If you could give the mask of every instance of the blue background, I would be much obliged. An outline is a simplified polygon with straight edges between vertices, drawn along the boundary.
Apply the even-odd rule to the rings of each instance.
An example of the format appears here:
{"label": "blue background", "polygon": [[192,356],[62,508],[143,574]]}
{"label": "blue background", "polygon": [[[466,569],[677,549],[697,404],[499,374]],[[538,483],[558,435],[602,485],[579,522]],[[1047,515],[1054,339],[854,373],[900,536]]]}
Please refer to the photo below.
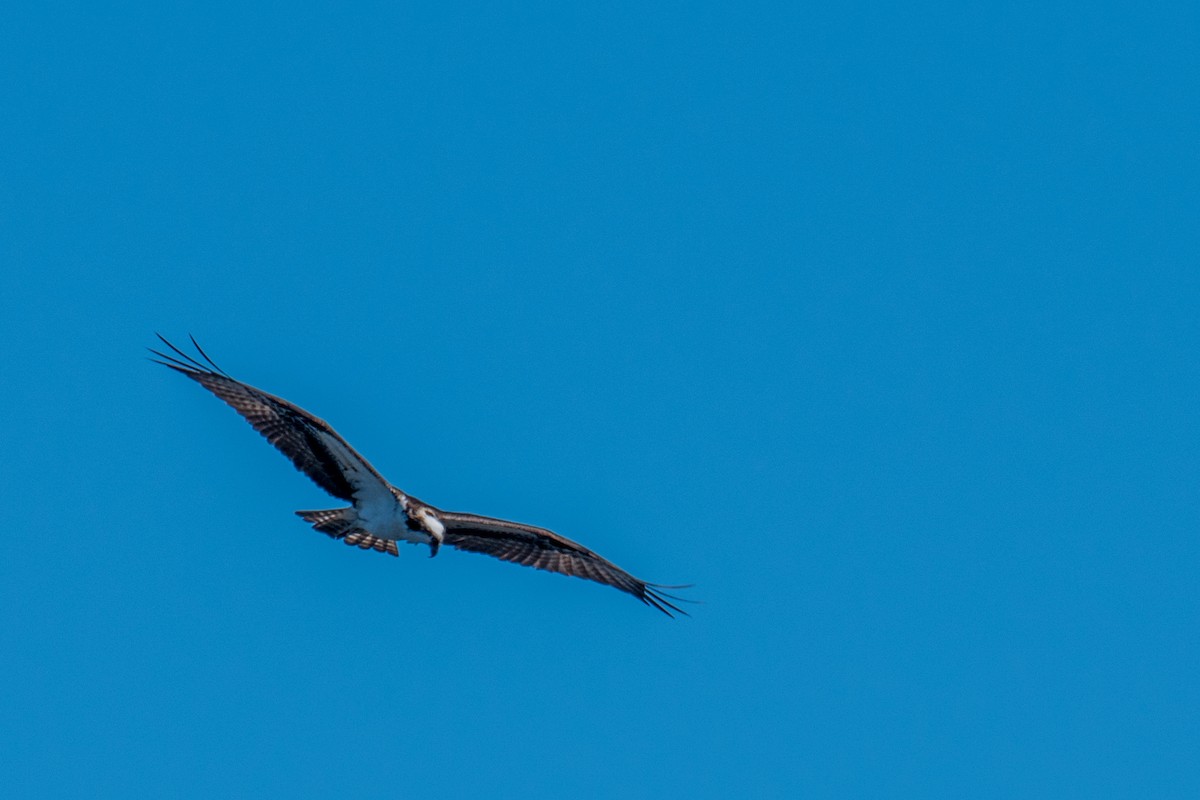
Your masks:
{"label": "blue background", "polygon": [[[0,541],[0,777],[7,796],[792,797],[1200,796],[1198,405],[1200,398],[1198,15],[1195,5],[1050,3],[638,4],[27,4],[7,10],[0,49],[0,346],[5,536]],[[180,341],[192,332],[227,371],[324,416],[398,486],[436,505],[538,523],[578,539],[648,580],[695,584],[693,618],[673,622],[614,590],[457,552],[404,548],[399,561],[345,547],[310,531],[291,510],[335,505],[203,389],[142,359],[156,329]]]}

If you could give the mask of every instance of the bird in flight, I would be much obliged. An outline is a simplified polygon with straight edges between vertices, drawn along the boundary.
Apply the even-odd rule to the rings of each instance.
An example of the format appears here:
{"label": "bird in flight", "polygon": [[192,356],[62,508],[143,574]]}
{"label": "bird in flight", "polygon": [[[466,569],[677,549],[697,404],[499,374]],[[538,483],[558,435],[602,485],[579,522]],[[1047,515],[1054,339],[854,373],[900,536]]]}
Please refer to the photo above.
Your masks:
{"label": "bird in flight", "polygon": [[201,359],[189,355],[158,334],[171,353],[150,349],[155,362],[191,378],[229,405],[314,482],[333,497],[352,503],[351,507],[295,512],[316,530],[349,545],[398,556],[398,541],[429,545],[433,557],[442,545],[487,555],[539,569],[570,575],[615,587],[670,616],[686,613],[671,601],[687,602],[662,590],[688,587],[647,583],[572,540],[539,527],[467,513],[444,511],[421,501],[389,483],[379,472],[324,421],[287,401],[232,378],[212,361],[193,337],[191,341]]}

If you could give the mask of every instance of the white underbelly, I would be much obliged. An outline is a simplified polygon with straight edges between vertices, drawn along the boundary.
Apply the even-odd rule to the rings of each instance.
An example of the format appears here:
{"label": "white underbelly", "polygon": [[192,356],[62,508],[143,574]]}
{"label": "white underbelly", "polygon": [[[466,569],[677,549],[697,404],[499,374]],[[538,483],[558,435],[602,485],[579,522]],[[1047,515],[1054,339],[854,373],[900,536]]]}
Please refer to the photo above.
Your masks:
{"label": "white underbelly", "polygon": [[409,518],[395,497],[389,497],[375,502],[367,501],[357,508],[357,521],[356,526],[375,537],[419,543],[429,543],[431,537],[424,532],[411,530],[407,524]]}

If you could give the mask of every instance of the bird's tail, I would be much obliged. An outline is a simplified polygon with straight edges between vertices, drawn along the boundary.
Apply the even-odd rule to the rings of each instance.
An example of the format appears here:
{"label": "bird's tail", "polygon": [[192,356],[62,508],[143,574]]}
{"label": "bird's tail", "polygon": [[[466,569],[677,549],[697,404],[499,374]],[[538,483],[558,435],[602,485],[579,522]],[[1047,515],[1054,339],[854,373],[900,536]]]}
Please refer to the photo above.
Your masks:
{"label": "bird's tail", "polygon": [[397,541],[374,536],[356,527],[357,515],[352,507],[338,509],[303,511],[294,512],[308,522],[313,523],[313,528],[335,539],[342,539],[346,544],[398,556]]}

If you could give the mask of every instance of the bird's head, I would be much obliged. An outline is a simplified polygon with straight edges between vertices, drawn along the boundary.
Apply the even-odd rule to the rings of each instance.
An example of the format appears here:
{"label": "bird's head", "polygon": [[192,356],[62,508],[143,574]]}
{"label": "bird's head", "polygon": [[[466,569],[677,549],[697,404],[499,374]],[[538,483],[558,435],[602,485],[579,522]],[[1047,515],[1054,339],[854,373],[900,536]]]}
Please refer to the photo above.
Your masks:
{"label": "bird's head", "polygon": [[445,526],[434,510],[425,506],[420,506],[413,510],[412,515],[418,522],[422,528],[428,533],[440,544],[444,537],[445,530]]}
{"label": "bird's head", "polygon": [[417,506],[411,513],[409,526],[412,527],[412,521],[416,522],[418,526],[430,535],[430,557],[436,556],[443,542],[445,530],[445,525],[438,516],[431,508],[424,506]]}

